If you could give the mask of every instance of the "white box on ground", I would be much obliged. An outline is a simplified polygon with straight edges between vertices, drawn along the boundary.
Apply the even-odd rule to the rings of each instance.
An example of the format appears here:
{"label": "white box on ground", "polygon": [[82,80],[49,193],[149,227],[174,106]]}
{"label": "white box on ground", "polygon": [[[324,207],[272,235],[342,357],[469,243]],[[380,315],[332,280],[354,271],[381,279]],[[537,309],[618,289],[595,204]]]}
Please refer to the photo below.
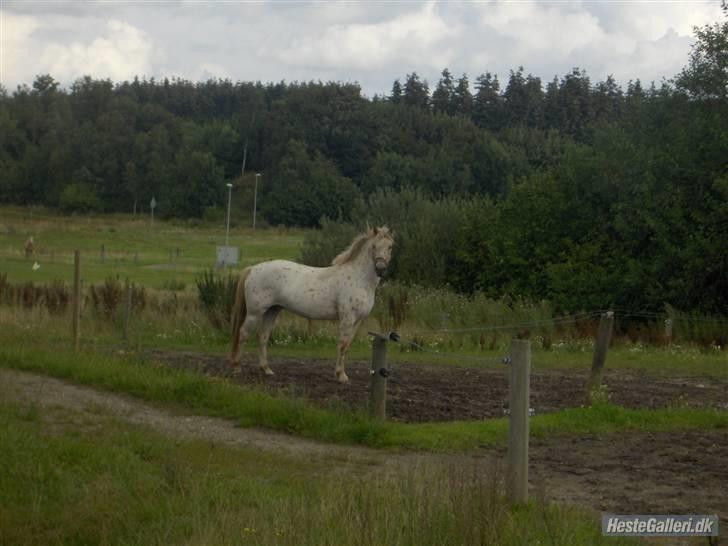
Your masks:
{"label": "white box on ground", "polygon": [[238,247],[228,246],[220,245],[222,246],[217,246],[217,262],[216,262],[218,266],[229,265],[236,265],[238,262],[238,257],[239,251]]}

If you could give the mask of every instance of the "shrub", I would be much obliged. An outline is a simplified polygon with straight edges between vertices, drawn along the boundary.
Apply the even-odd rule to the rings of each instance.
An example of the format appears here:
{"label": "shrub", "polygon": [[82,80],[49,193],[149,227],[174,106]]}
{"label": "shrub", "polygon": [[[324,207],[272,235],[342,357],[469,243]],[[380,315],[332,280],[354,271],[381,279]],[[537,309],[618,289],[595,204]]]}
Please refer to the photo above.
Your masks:
{"label": "shrub", "polygon": [[64,212],[89,212],[101,210],[101,203],[93,187],[87,184],[79,183],[72,183],[65,187],[60,197],[59,206]]}
{"label": "shrub", "polygon": [[68,307],[71,298],[69,288],[63,281],[58,280],[54,280],[43,288],[43,295],[46,307],[51,314],[58,315],[63,314]]}
{"label": "shrub", "polygon": [[220,331],[227,332],[230,327],[230,319],[232,308],[234,302],[237,283],[237,276],[232,273],[224,274],[217,274],[214,270],[210,269],[202,273],[195,281],[198,291],[199,300],[206,315],[214,327]]}
{"label": "shrub", "polygon": [[122,300],[124,292],[123,286],[118,277],[113,277],[109,276],[105,281],[103,285],[97,286],[91,285],[90,292],[93,305],[96,310],[100,310],[107,319],[113,318]]}

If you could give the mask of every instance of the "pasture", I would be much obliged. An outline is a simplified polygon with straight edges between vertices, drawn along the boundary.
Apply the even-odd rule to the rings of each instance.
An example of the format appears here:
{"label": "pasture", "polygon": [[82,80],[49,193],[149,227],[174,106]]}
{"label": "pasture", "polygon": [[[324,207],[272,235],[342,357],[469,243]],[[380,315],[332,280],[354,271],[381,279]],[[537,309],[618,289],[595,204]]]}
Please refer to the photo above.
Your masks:
{"label": "pasture", "polygon": [[[550,544],[609,543],[598,532],[598,511],[633,513],[719,513],[725,526],[728,510],[722,486],[728,479],[722,462],[728,454],[728,353],[713,342],[650,343],[662,326],[658,318],[642,332],[624,328],[609,350],[601,398],[590,405],[585,393],[596,325],[593,315],[560,322],[545,304],[526,305],[465,298],[449,292],[387,283],[380,288],[376,308],[352,345],[349,386],[334,381],[336,325],[308,322],[285,313],[273,334],[269,358],[274,377],[258,374],[254,345],[244,348],[242,373],[232,376],[225,361],[230,335],[214,327],[198,301],[194,279],[213,264],[215,245],[224,243],[224,226],[184,225],[131,217],[64,217],[38,211],[4,208],[0,210],[0,272],[10,284],[72,279],[72,249],[81,248],[84,289],[119,274],[146,288],[145,305],[131,316],[128,340],[122,339],[124,308],[102,309],[86,297],[82,320],[82,351],[71,351],[69,308],[53,314],[41,304],[9,305],[0,298],[0,366],[5,374],[23,374],[3,379],[3,460],[11,461],[8,479],[0,483],[0,541],[14,543],[106,542],[111,543],[396,544]],[[499,475],[507,429],[502,407],[507,396],[506,367],[498,363],[514,334],[530,337],[533,347],[532,404],[532,502],[526,507],[507,509]],[[255,450],[191,433],[173,437],[152,422],[139,425],[101,402],[119,397],[172,416],[212,416],[237,423],[242,435],[252,426],[288,435],[276,444]],[[364,415],[371,347],[366,330],[385,331],[391,327],[402,333],[403,342],[390,347],[389,421],[377,424]],[[270,258],[295,259],[305,232],[290,230],[252,230],[234,228],[229,239],[242,250],[243,266]],[[101,396],[67,411],[42,400],[41,390],[21,387],[39,376],[64,379],[48,389],[84,384],[80,396]],[[295,445],[303,437],[336,445],[332,457],[280,450],[281,441]],[[21,248],[32,234],[39,253],[27,261]],[[29,479],[34,487],[21,495],[17,485]],[[138,535],[140,521],[153,522],[144,536]],[[478,332],[462,331],[475,324],[492,327]],[[406,291],[406,310],[396,308]]]}
{"label": "pasture", "polygon": [[[1,207],[0,212],[0,268],[12,282],[44,282],[56,279],[72,282],[73,250],[81,250],[83,258],[83,280],[87,283],[100,282],[110,275],[132,278],[136,282],[150,288],[162,288],[173,285],[193,285],[195,277],[202,271],[215,265],[216,247],[225,243],[225,225],[221,221],[215,225],[201,222],[169,222],[157,219],[152,224],[148,215],[62,216],[37,208]],[[293,259],[297,255],[303,235],[303,231],[288,229],[255,230],[231,226],[230,243],[241,248],[239,269],[248,265],[275,258]],[[35,237],[36,253],[31,259],[25,260],[24,245],[29,236]],[[33,271],[32,266],[36,261],[41,266]],[[102,245],[105,253],[103,260],[101,254]]]}

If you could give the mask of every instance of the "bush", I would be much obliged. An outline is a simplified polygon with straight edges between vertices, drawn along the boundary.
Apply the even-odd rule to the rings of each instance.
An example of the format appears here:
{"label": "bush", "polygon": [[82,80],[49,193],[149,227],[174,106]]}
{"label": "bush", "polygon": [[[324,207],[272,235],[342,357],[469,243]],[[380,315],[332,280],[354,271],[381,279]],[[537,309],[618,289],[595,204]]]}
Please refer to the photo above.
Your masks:
{"label": "bush", "polygon": [[230,326],[230,318],[235,297],[235,293],[238,279],[233,273],[223,274],[218,274],[211,269],[204,272],[196,280],[199,300],[206,315],[214,327],[219,330],[228,333]]}
{"label": "bush", "polygon": [[453,235],[459,231],[466,211],[473,206],[471,201],[457,198],[449,198],[433,201],[423,191],[406,188],[400,191],[389,189],[376,191],[369,197],[366,204],[361,203],[354,209],[350,223],[322,219],[321,230],[309,232],[304,239],[301,260],[308,265],[321,266],[328,265],[333,257],[346,247],[357,234],[363,232],[368,224],[374,226],[388,225],[395,232],[395,245],[388,276],[400,281],[430,286],[450,285],[454,272],[456,247],[453,243]]}
{"label": "bush", "polygon": [[101,203],[93,187],[88,184],[78,183],[72,183],[65,187],[60,197],[59,206],[63,211],[68,213],[75,212],[90,212],[102,210]]}
{"label": "bush", "polygon": [[90,292],[93,305],[96,310],[100,310],[107,319],[112,319],[122,301],[124,290],[118,277],[113,277],[109,276],[105,281],[103,285],[97,286],[91,285]]}

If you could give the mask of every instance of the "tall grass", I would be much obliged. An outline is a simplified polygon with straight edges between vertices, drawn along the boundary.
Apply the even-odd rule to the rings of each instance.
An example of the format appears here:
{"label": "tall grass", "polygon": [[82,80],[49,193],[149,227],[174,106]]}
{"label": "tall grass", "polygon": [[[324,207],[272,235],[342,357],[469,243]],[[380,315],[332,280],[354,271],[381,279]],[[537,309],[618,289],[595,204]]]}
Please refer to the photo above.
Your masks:
{"label": "tall grass", "polygon": [[[434,463],[419,463],[394,472],[376,464],[365,467],[339,461],[305,459],[188,440],[172,440],[144,428],[123,423],[110,415],[54,411],[5,402],[0,405],[0,460],[4,461],[0,481],[0,544],[146,544],[363,545],[440,545],[603,544],[596,514],[537,501],[512,511],[504,499],[499,468],[473,463],[448,468]],[[608,544],[632,544],[612,538]]]}

